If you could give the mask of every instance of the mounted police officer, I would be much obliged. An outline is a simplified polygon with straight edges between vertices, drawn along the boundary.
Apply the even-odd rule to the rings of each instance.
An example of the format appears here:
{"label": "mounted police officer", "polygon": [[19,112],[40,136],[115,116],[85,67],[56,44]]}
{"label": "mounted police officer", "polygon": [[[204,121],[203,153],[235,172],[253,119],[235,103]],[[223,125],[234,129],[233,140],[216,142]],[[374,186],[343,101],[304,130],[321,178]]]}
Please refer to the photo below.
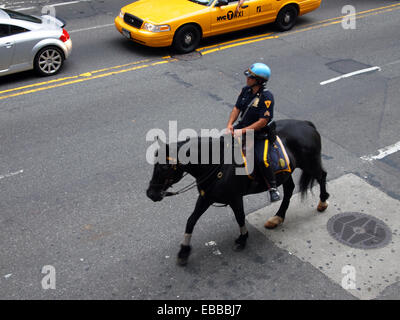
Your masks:
{"label": "mounted police officer", "polygon": [[[268,151],[268,141],[271,143],[275,142],[275,136],[274,123],[271,122],[273,118],[274,108],[274,98],[271,92],[264,89],[270,77],[271,71],[269,67],[262,63],[255,63],[243,73],[247,78],[247,85],[243,88],[231,113],[229,119],[227,126],[227,130],[234,136],[240,136],[246,133],[247,130],[254,130],[255,138],[254,147],[255,157],[255,162],[267,184],[272,202],[280,200],[280,196],[277,188],[275,175],[271,167],[267,162],[266,156]],[[235,125],[232,124],[238,119],[240,114],[239,122]]]}

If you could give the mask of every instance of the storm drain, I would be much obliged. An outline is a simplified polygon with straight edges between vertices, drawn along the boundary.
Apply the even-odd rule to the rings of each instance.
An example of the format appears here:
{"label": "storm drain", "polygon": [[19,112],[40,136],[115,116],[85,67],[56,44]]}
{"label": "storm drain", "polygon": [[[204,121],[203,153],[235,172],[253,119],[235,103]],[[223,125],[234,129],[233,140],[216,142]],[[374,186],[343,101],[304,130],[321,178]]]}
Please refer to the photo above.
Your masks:
{"label": "storm drain", "polygon": [[332,70],[339,73],[344,74],[350,73],[356,71],[364,69],[371,68],[372,66],[363,63],[350,59],[342,59],[344,60],[339,60],[332,62],[326,64],[327,67]]}
{"label": "storm drain", "polygon": [[184,61],[191,61],[199,59],[203,56],[202,55],[201,53],[197,51],[195,51],[185,54],[177,54],[170,56],[173,58]]}
{"label": "storm drain", "polygon": [[327,227],[328,231],[332,237],[343,244],[354,248],[363,249],[372,249],[384,247],[390,242],[392,237],[390,228],[382,221],[370,215],[357,212],[345,212],[331,217],[327,223]]}

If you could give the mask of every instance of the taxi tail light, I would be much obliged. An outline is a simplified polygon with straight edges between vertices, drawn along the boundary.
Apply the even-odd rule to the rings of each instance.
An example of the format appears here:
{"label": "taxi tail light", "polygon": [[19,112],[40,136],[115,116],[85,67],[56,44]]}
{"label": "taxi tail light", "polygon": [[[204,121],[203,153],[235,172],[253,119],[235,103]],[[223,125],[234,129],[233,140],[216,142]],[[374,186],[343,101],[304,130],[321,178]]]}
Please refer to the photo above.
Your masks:
{"label": "taxi tail light", "polygon": [[63,31],[63,32],[61,36],[60,35],[60,40],[64,42],[68,41],[70,39],[70,35],[68,33],[64,28]]}

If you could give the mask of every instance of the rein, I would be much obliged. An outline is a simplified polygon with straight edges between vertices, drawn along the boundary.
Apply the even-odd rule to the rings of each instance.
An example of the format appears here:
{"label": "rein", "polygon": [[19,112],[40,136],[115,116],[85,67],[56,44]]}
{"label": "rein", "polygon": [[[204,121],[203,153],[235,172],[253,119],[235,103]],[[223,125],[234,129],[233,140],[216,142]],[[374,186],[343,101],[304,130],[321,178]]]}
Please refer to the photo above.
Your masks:
{"label": "rein", "polygon": [[[201,178],[199,182],[197,182],[197,180],[194,181],[188,185],[175,192],[171,192],[169,191],[164,193],[164,196],[167,197],[175,196],[179,194],[184,193],[198,186],[205,181],[220,169],[221,165],[219,165],[219,166],[215,168],[208,173],[205,177]],[[219,205],[212,204],[213,207],[221,208],[227,206],[227,204],[223,204]],[[187,171],[182,177],[182,178],[188,174]]]}
{"label": "rein", "polygon": [[[188,185],[175,192],[165,192],[165,197],[172,196],[184,193],[198,186],[202,183],[204,182],[210,177],[218,170],[220,169],[221,165],[220,165],[210,171],[205,177],[201,178],[199,182],[197,182],[197,180],[194,181]],[[183,176],[183,177],[187,175],[189,173],[185,173]]]}
{"label": "rein", "polygon": [[[219,165],[210,172],[203,178],[198,182],[197,181],[197,180],[194,181],[190,184],[182,188],[176,192],[165,192],[164,195],[165,197],[178,195],[179,194],[184,193],[198,186],[202,183],[204,182],[215,173],[216,173],[216,171],[220,169],[221,165]],[[212,206],[217,207],[226,207],[227,205],[228,204],[216,205],[212,204]],[[182,178],[188,174],[187,171],[182,177]]]}

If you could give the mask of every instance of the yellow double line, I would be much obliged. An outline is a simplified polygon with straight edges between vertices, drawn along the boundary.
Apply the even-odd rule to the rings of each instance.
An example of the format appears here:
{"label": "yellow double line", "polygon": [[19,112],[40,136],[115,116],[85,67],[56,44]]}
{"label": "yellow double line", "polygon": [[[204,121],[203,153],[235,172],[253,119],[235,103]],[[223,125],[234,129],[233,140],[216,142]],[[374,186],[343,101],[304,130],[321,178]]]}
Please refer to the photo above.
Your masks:
{"label": "yellow double line", "polygon": [[[87,72],[76,76],[71,76],[24,86],[0,91],[0,100],[6,99],[42,91],[87,81],[106,77],[162,64],[170,63],[177,60],[170,57],[166,56],[153,63],[148,59],[137,61],[130,63],[101,69]],[[395,4],[363,11],[353,15],[341,16],[320,21],[313,23],[292,31],[277,34],[271,33],[248,37],[230,41],[218,44],[196,49],[203,55],[235,47],[270,39],[274,39],[298,33],[325,27],[336,24],[341,23],[344,17],[350,17],[354,16],[359,19],[374,15],[392,11],[400,9],[400,4]]]}
{"label": "yellow double line", "polygon": [[[78,83],[101,78],[149,67],[167,63],[177,60],[169,57],[163,57],[162,60],[150,63],[145,63],[151,61],[148,59],[134,62],[122,65],[105,68],[84,73],[76,76],[66,77],[58,79],[33,84],[21,87],[14,88],[2,91],[0,91],[0,100],[6,99],[14,97],[33,93],[51,89],[61,87],[67,85]],[[12,92],[19,91],[26,89],[30,89],[21,92],[13,93],[9,94]],[[111,71],[116,69],[122,69],[123,70]],[[128,67],[130,68],[124,69],[121,68]],[[100,72],[102,74],[95,75]]]}
{"label": "yellow double line", "polygon": [[271,33],[263,34],[239,39],[205,47],[200,48],[196,49],[203,55],[235,47],[266,40],[271,39],[275,39],[291,35],[302,32],[308,31],[325,27],[337,24],[342,23],[343,19],[346,18],[356,17],[358,19],[364,18],[373,15],[379,14],[396,10],[400,9],[400,4],[394,4],[392,5],[386,6],[372,9],[359,12],[355,14],[337,17],[319,21],[305,26],[292,31],[277,34]]}

